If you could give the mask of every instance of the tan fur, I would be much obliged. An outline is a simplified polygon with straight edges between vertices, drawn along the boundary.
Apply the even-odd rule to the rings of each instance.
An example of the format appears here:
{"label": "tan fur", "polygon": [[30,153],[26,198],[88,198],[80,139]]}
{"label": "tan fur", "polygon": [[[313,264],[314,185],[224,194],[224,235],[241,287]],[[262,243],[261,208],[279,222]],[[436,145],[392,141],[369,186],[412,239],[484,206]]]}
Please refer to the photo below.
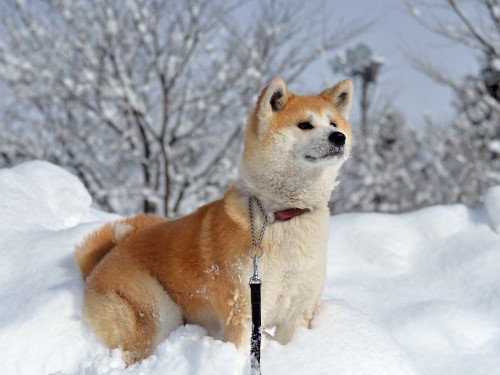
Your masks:
{"label": "tan fur", "polygon": [[[351,136],[347,120],[335,103],[339,88],[310,97],[297,96],[287,91],[283,80],[276,79],[262,93],[254,112],[249,118],[241,180],[228,190],[223,198],[202,207],[192,214],[173,221],[142,215],[107,224],[87,237],[76,251],[77,263],[86,282],[84,314],[92,329],[110,348],[121,347],[126,353],[126,362],[130,363],[149,356],[158,344],[183,321],[204,326],[211,335],[241,346],[248,346],[250,331],[250,307],[248,293],[248,281],[252,271],[248,250],[251,244],[248,211],[248,194],[259,196],[267,210],[306,207],[312,209],[310,213],[286,222],[269,225],[263,244],[264,254],[261,267],[264,280],[263,299],[263,325],[277,326],[276,339],[286,344],[297,325],[308,326],[318,302],[324,277],[328,212],[326,207],[336,174],[344,159],[330,163],[300,167],[307,176],[287,185],[286,181],[294,179],[292,172],[290,176],[260,175],[259,168],[265,168],[265,162],[288,166],[287,158],[277,151],[284,133],[299,140],[308,135],[296,129],[298,122],[307,121],[306,113],[317,113],[318,118],[329,113],[347,138],[344,158],[349,154]],[[271,110],[267,102],[277,87],[286,93],[276,111]],[[304,278],[305,288],[299,290],[294,283],[295,276],[299,282]],[[256,228],[262,224],[262,216],[256,215]],[[328,125],[321,125],[324,132],[330,132]]]}
{"label": "tan fur", "polygon": [[[166,221],[166,219],[158,217],[146,215],[139,215],[132,218],[128,218],[115,222],[106,224],[97,231],[93,232],[87,236],[82,244],[76,246],[75,255],[77,264],[81,272],[83,279],[86,279],[97,264],[116,244],[115,231],[115,224],[122,224],[129,225],[132,229],[125,235],[130,235],[144,228]],[[123,236],[120,241],[126,236]]]}

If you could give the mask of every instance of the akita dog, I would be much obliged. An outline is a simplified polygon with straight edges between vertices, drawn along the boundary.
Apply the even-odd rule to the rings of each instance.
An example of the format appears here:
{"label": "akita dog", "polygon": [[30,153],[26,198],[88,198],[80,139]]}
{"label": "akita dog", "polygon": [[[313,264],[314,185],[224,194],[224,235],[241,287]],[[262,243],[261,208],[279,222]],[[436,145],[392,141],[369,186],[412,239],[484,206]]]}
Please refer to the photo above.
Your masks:
{"label": "akita dog", "polygon": [[[76,251],[77,262],[85,281],[84,316],[95,333],[111,348],[122,348],[128,364],[149,356],[161,341],[183,322],[204,326],[209,334],[242,347],[250,347],[251,315],[249,283],[253,268],[249,251],[252,247],[252,226],[257,235],[267,222],[267,228],[261,244],[262,256],[259,260],[259,273],[262,280],[262,327],[275,327],[274,339],[287,344],[298,326],[308,327],[318,304],[325,277],[329,211],[327,206],[339,170],[351,151],[351,133],[348,121],[352,100],[352,81],[345,80],[315,96],[301,96],[288,92],[285,82],[277,77],[262,91],[255,108],[249,117],[239,180],[227,191],[222,199],[203,206],[190,215],[171,221],[158,217],[142,215],[108,224],[88,236]],[[251,224],[249,205],[253,200],[255,207]]]}

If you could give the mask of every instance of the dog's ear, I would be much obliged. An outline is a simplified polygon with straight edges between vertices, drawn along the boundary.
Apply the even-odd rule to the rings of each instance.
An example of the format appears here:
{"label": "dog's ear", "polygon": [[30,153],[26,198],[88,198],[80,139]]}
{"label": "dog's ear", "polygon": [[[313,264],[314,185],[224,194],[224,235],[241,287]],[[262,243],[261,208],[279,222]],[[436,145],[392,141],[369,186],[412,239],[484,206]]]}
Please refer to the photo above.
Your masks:
{"label": "dog's ear", "polygon": [[334,106],[343,116],[348,121],[352,104],[353,84],[351,80],[343,80],[334,86],[323,91],[320,95],[326,98],[331,101]]}
{"label": "dog's ear", "polygon": [[277,77],[263,90],[259,98],[258,103],[258,113],[259,117],[264,118],[268,117],[274,113],[282,110],[285,106],[287,101],[288,95],[287,87],[285,81],[281,78]]}

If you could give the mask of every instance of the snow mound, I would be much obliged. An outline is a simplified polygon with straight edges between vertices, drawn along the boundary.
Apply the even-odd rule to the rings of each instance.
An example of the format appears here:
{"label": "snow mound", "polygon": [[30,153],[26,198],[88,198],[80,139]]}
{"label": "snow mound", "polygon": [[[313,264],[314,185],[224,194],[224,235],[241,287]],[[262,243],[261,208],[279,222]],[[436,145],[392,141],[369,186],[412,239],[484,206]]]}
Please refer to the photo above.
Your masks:
{"label": "snow mound", "polygon": [[0,227],[4,230],[10,229],[14,230],[37,226],[54,230],[70,227],[89,219],[89,211],[92,199],[84,186],[75,176],[68,173],[62,173],[61,168],[44,161],[34,161],[21,164],[11,169],[0,169],[0,209],[2,213]]}
{"label": "snow mound", "polygon": [[[0,187],[3,193],[0,202],[1,212],[0,247],[0,369],[7,374],[74,374],[96,375],[107,374],[161,374],[165,373],[186,374],[249,374],[248,353],[237,350],[235,346],[209,337],[201,327],[189,325],[176,329],[151,357],[125,369],[120,350],[109,351],[91,332],[82,318],[83,283],[74,262],[73,247],[95,226],[113,218],[90,208],[91,200],[83,185],[71,174],[49,163],[36,161],[0,171]],[[352,309],[344,302],[324,301],[318,313],[312,330],[300,330],[290,344],[283,347],[270,339],[263,351],[262,357],[264,373],[281,374],[295,373],[306,364],[311,374],[327,374],[332,368],[350,374],[365,373],[370,368],[370,374],[412,374],[412,365],[404,351],[384,330],[372,323],[368,317]]]}
{"label": "snow mound", "polygon": [[[270,339],[265,340],[262,356],[263,374],[366,374],[418,374],[416,369],[426,374],[474,375],[495,373],[500,367],[500,297],[499,291],[500,237],[498,233],[500,186],[488,191],[484,207],[473,211],[461,205],[433,207],[406,215],[354,214],[342,215],[332,218],[326,283],[322,302],[309,329],[300,329],[289,344],[283,346]],[[117,217],[92,209],[89,195],[77,178],[56,166],[43,162],[30,162],[11,169],[0,170],[0,368],[3,374],[111,375],[166,374],[249,374],[248,354],[227,343],[209,337],[201,327],[190,325],[179,327],[160,345],[152,356],[125,369],[120,350],[108,350],[88,328],[82,317],[83,283],[74,262],[73,249],[96,226]]]}
{"label": "snow mound", "polygon": [[496,233],[500,234],[500,186],[496,186],[489,189],[485,197],[485,206],[489,219],[490,224],[492,228]]}
{"label": "snow mound", "polygon": [[470,209],[462,205],[437,206],[402,215],[372,214],[357,214],[341,215],[331,219],[330,242],[327,283],[324,292],[325,297],[341,298],[376,321],[402,345],[416,361],[419,368],[424,374],[492,374],[500,368],[500,358],[493,353],[500,353],[500,295],[498,291],[500,284],[500,239],[498,228],[500,217],[500,187],[494,187],[488,193],[485,200],[485,206],[477,209]]}
{"label": "snow mound", "polygon": [[293,341],[285,346],[281,346],[275,342],[271,342],[265,353],[269,356],[263,367],[263,374],[281,374],[283,368],[289,368],[291,373],[300,373],[298,369],[307,369],[307,374],[390,375],[408,375],[417,374],[406,352],[381,328],[374,324],[370,318],[349,306],[345,301],[333,300],[323,300],[313,320],[311,330],[303,329],[297,332]]}

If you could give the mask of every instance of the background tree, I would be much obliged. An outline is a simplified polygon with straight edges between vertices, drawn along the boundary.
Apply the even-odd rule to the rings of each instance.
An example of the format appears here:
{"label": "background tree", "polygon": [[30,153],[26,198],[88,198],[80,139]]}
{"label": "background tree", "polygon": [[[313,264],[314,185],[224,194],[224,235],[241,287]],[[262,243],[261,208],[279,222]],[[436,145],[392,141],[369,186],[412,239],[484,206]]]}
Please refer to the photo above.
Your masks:
{"label": "background tree", "polygon": [[[415,67],[438,82],[449,86],[455,92],[454,105],[456,112],[449,124],[438,124],[429,116],[424,116],[418,126],[407,126],[404,117],[392,104],[391,98],[385,98],[385,104],[372,110],[368,133],[365,127],[363,133],[354,122],[355,141],[353,155],[343,172],[342,182],[334,193],[335,212],[366,211],[401,212],[429,205],[461,202],[473,206],[479,204],[487,189],[500,183],[500,116],[499,95],[500,73],[500,3],[496,0],[480,0],[461,2],[450,0],[433,1],[417,0],[407,3],[409,10],[423,26],[440,36],[465,46],[477,57],[480,67],[476,73],[461,77],[451,77],[423,57],[409,54]],[[361,72],[359,61],[368,61],[372,51],[362,49],[357,55],[352,48],[349,57],[338,57],[332,67],[338,71]]]}
{"label": "background tree", "polygon": [[380,70],[384,63],[384,58],[374,55],[371,49],[367,45],[360,43],[356,47],[348,49],[343,53],[338,54],[331,63],[334,73],[341,73],[350,77],[359,82],[360,91],[361,126],[363,131],[363,135],[366,136],[368,127],[368,115],[371,103],[370,100],[370,92],[375,86]]}
{"label": "background tree", "polygon": [[440,174],[439,182],[436,187],[446,192],[443,203],[462,202],[472,205],[476,205],[489,187],[500,183],[500,21],[500,2],[496,0],[477,0],[466,2],[459,2],[455,0],[443,0],[438,3],[417,0],[408,3],[408,8],[414,16],[424,27],[438,35],[468,48],[477,57],[480,67],[479,71],[462,78],[453,77],[444,72],[422,57],[410,56],[417,69],[436,81],[451,88],[455,92],[454,105],[457,112],[450,128],[442,130],[441,146],[434,147],[436,167]]}
{"label": "background tree", "polygon": [[372,113],[370,124],[370,131],[367,137],[363,135],[359,126],[353,126],[354,136],[354,149],[351,158],[342,172],[341,183],[335,191],[333,200],[335,213],[348,212],[402,212],[429,205],[439,203],[434,193],[434,187],[430,182],[431,177],[435,174],[432,158],[429,153],[431,149],[422,133],[407,124],[403,115],[388,101]]}
{"label": "background tree", "polygon": [[[420,189],[427,179],[423,175],[425,160],[421,154],[426,151],[419,133],[407,125],[404,116],[393,106],[390,98],[385,98],[385,103],[377,108],[371,108],[371,97],[376,87],[378,76],[385,60],[382,56],[376,56],[370,48],[363,44],[359,44],[336,56],[331,65],[334,72],[350,76],[357,82],[360,89],[361,126],[354,121],[352,127],[354,134],[354,150],[351,158],[342,172],[342,182],[333,193],[331,210],[336,212],[369,211],[391,212],[406,211],[429,204],[429,195],[424,192],[429,189]],[[368,112],[372,112],[369,118]]]}
{"label": "background tree", "polygon": [[[264,85],[276,75],[281,75],[292,85],[320,54],[328,53],[363,30],[367,24],[356,22],[341,24],[329,33],[319,29],[323,23],[314,21],[320,12],[306,9],[300,1],[261,1],[255,9],[241,9],[242,3],[235,1],[191,0],[187,1],[152,0],[123,1],[119,0],[42,0],[30,2],[14,0],[0,3],[0,90],[4,99],[0,105],[0,165],[6,166],[34,158],[45,159],[74,171],[85,184],[101,208],[123,213],[142,211],[175,216],[217,196],[235,176],[235,165],[239,157],[241,135],[246,116]],[[247,25],[236,16],[239,11],[254,11],[255,15]],[[315,43],[309,36],[318,33],[325,37]]]}

